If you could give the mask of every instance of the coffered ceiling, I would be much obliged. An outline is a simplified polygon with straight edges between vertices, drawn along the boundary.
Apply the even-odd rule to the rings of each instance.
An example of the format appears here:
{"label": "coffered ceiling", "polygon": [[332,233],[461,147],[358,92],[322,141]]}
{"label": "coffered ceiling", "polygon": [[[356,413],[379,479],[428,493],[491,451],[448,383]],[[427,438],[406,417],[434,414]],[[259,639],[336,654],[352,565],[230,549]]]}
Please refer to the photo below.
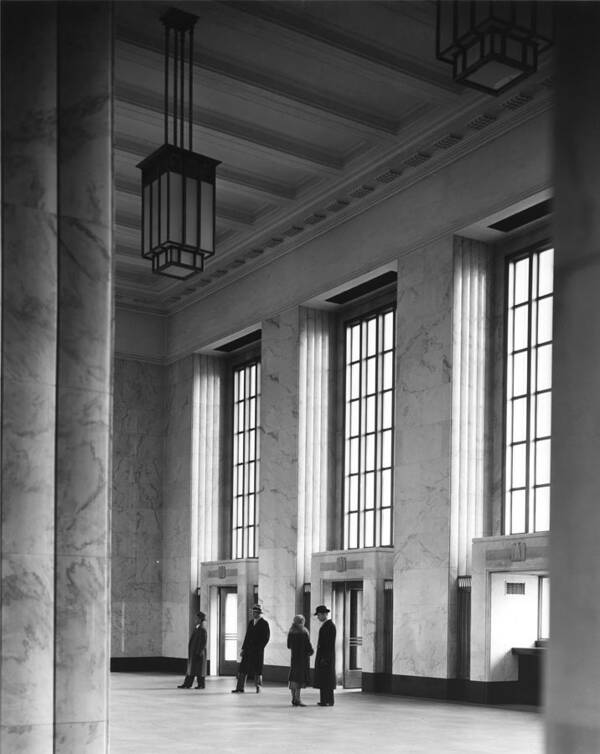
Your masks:
{"label": "coffered ceiling", "polygon": [[[298,253],[306,241],[455,159],[497,133],[550,106],[552,89],[548,60],[543,60],[539,72],[499,99],[454,85],[450,68],[435,57],[435,2],[398,0],[217,2],[116,2],[115,85],[115,172],[116,304],[164,314],[176,310],[279,254]],[[217,169],[216,202],[217,249],[202,273],[181,281],[151,273],[151,263],[140,256],[140,172],[136,165],[163,143],[163,28],[160,17],[171,5],[199,16],[194,33],[194,150],[222,162]]]}

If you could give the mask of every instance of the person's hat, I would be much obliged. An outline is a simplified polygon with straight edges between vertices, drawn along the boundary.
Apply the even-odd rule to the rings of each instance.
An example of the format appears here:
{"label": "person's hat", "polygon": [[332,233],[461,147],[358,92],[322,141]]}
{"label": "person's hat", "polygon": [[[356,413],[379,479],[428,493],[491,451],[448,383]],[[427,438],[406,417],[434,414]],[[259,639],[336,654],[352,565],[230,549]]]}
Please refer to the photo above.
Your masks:
{"label": "person's hat", "polygon": [[260,605],[258,604],[254,604],[252,608],[252,611],[256,611],[260,613],[262,613],[262,609]]}
{"label": "person's hat", "polygon": [[202,621],[206,619],[206,615],[204,612],[198,611],[197,616]]}
{"label": "person's hat", "polygon": [[328,613],[331,611],[324,605],[318,605],[316,609],[314,614],[315,616],[319,613]]}

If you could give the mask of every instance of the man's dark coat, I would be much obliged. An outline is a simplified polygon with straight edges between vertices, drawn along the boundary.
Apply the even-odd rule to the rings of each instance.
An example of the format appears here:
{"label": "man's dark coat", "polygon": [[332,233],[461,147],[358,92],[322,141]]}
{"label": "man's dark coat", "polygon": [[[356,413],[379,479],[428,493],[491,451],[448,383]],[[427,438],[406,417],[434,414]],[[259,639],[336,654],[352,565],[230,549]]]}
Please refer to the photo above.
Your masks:
{"label": "man's dark coat", "polygon": [[314,687],[322,689],[336,689],[336,683],[335,649],[336,633],[336,628],[332,621],[328,619],[322,623],[319,633],[315,660],[314,679]]}
{"label": "man's dark coat", "polygon": [[241,650],[242,657],[239,668],[239,672],[250,676],[261,675],[263,670],[264,656],[264,649],[270,638],[270,631],[268,622],[261,617],[255,624],[252,619],[249,623]]}
{"label": "man's dark coat", "polygon": [[205,677],[207,664],[206,648],[207,644],[207,631],[201,624],[195,627],[190,637],[188,647],[188,655],[187,676],[194,676]]}

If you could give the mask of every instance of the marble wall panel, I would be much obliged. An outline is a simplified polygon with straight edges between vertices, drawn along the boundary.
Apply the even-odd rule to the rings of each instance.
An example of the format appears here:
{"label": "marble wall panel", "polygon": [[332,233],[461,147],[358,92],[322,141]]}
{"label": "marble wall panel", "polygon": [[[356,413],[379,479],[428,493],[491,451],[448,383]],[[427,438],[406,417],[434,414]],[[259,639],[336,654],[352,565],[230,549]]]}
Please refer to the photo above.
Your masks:
{"label": "marble wall panel", "polygon": [[162,547],[162,639],[164,656],[185,657],[189,631],[192,591],[195,587],[196,564],[192,562],[192,467],[193,439],[192,435],[194,383],[194,361],[192,356],[168,366],[166,377],[165,434],[164,474],[163,478]]}
{"label": "marble wall panel", "polygon": [[163,415],[164,367],[132,360],[114,359],[113,442],[112,556],[111,561],[112,636],[111,653],[113,657],[161,656],[162,632],[161,628],[162,534],[162,469],[164,449],[164,420]]}
{"label": "marble wall panel", "polygon": [[278,317],[264,321],[262,332],[261,439],[259,559],[259,593],[272,629],[272,637],[264,659],[267,664],[286,665],[289,661],[289,651],[286,646],[287,636],[292,617],[296,613],[298,592],[297,575],[298,446],[299,360],[299,309],[293,309]]}
{"label": "marble wall panel", "polygon": [[451,421],[453,240],[449,238],[399,260],[397,318],[397,362],[394,537],[394,651],[393,672],[398,674],[446,677],[448,673],[449,643],[448,620],[450,608],[449,580]]}

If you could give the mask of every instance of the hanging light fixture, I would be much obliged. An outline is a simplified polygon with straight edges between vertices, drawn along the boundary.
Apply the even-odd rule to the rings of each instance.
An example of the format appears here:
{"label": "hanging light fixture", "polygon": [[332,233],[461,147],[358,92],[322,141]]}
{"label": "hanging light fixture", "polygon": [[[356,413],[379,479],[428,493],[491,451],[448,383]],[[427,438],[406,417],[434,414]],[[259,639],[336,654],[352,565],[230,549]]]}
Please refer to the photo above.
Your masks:
{"label": "hanging light fixture", "polygon": [[192,152],[193,111],[193,28],[198,17],[171,7],[161,18],[165,31],[164,74],[164,144],[138,165],[142,172],[142,256],[151,260],[153,272],[181,279],[203,270],[205,258],[213,255],[215,250],[215,189],[217,160]]}
{"label": "hanging light fixture", "polygon": [[454,79],[463,84],[488,93],[498,95],[537,70],[539,55],[553,44],[553,16],[552,3],[529,0],[437,0],[436,57],[452,65]]}

